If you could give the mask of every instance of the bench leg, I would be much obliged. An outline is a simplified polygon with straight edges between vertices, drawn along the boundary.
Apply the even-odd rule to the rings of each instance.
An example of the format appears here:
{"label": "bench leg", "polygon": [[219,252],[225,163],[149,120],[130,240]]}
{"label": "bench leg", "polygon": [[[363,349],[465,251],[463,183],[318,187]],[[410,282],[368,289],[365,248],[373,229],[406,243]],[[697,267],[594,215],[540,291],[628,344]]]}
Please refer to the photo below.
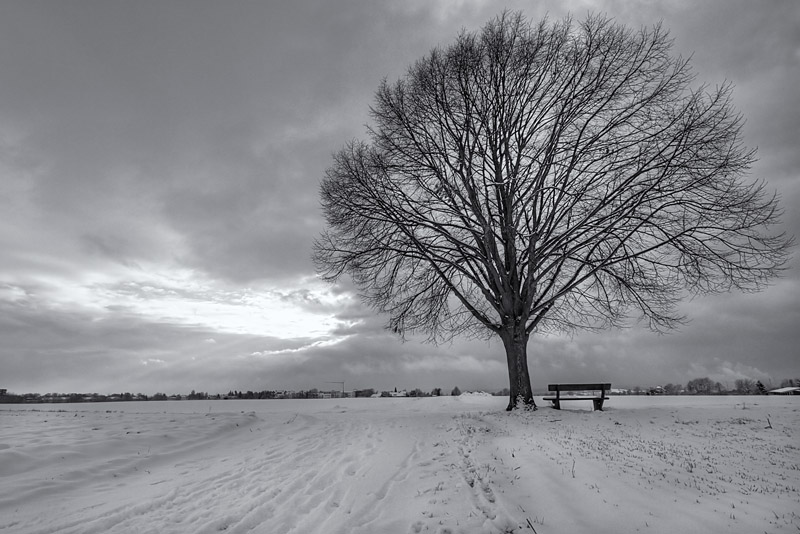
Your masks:
{"label": "bench leg", "polygon": [[555,409],[560,410],[560,404],[559,400],[552,400],[554,410]]}
{"label": "bench leg", "polygon": [[594,410],[603,411],[602,407],[603,405],[603,399],[593,399]]}

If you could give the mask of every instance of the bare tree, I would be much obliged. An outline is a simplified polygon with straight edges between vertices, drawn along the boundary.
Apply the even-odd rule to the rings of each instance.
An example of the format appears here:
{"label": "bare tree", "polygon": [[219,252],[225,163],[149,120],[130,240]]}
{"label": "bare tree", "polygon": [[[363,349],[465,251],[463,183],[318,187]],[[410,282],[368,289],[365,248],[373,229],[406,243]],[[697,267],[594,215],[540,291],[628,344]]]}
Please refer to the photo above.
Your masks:
{"label": "bare tree", "polygon": [[754,394],[757,389],[756,386],[756,382],[748,378],[743,379],[739,379],[735,380],[735,393],[743,395],[749,395]]}
{"label": "bare tree", "polygon": [[681,324],[675,305],[689,294],[761,288],[785,264],[790,238],[768,230],[780,217],[775,196],[766,194],[763,184],[743,181],[755,153],[741,145],[741,117],[731,108],[731,85],[690,87],[694,80],[687,60],[670,56],[672,41],[659,25],[635,31],[596,15],[576,24],[570,19],[532,24],[519,14],[503,13],[477,33],[462,32],[451,47],[436,49],[415,63],[398,82],[380,84],[371,113],[370,142],[353,141],[337,154],[321,185],[321,200],[328,227],[315,244],[314,258],[321,276],[332,282],[349,273],[365,302],[389,317],[388,327],[398,333],[420,332],[436,343],[461,334],[501,338],[508,358],[511,409],[521,402],[534,408],[527,359],[527,343],[532,333],[565,332],[622,325],[632,310],[658,332]]}
{"label": "bare tree", "polygon": [[687,383],[686,389],[689,393],[696,394],[707,395],[712,393],[713,382],[707,376],[702,378],[698,378],[691,380]]}

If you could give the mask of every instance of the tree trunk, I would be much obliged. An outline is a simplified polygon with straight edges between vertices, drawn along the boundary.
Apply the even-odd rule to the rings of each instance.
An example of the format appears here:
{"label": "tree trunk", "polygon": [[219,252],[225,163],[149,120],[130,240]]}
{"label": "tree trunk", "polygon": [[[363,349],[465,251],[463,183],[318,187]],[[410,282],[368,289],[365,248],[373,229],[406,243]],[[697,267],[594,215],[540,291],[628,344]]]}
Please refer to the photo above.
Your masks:
{"label": "tree trunk", "polygon": [[531,384],[527,361],[527,346],[529,335],[513,328],[509,328],[501,332],[500,336],[503,341],[506,352],[508,367],[510,387],[510,397],[507,409],[509,411],[515,408],[523,408],[536,410],[536,405],[533,399]]}

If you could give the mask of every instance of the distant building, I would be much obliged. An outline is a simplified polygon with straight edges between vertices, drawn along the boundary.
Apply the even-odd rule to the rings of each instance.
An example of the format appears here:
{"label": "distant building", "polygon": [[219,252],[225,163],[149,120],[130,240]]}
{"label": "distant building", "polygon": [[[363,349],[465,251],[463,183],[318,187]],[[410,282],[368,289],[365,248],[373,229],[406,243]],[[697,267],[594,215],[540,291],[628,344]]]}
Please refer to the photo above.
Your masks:
{"label": "distant building", "polygon": [[773,390],[769,390],[768,394],[773,395],[800,395],[800,387],[784,387]]}

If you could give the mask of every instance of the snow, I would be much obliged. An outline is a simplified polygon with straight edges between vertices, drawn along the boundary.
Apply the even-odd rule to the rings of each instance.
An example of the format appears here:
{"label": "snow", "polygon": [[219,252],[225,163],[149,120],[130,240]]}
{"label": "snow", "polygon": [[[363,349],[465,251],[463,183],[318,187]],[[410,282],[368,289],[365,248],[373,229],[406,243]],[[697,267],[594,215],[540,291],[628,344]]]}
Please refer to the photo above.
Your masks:
{"label": "snow", "polygon": [[473,393],[462,397],[275,401],[192,401],[41,405],[0,405],[0,533],[325,533],[562,533],[797,532],[800,527],[800,404],[797,397],[611,397],[604,412],[592,412],[589,401],[557,411],[544,405],[537,412],[504,412],[507,399]]}

